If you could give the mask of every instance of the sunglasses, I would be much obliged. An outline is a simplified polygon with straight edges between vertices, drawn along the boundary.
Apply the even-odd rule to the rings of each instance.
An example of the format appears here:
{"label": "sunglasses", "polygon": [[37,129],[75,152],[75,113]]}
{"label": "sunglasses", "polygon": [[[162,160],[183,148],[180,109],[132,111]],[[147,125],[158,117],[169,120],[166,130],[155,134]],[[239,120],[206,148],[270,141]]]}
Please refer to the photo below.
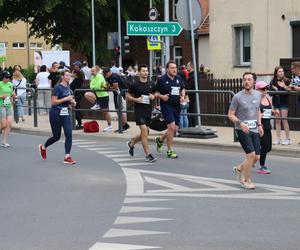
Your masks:
{"label": "sunglasses", "polygon": [[267,87],[259,89],[262,91],[264,91],[269,90],[266,88]]}

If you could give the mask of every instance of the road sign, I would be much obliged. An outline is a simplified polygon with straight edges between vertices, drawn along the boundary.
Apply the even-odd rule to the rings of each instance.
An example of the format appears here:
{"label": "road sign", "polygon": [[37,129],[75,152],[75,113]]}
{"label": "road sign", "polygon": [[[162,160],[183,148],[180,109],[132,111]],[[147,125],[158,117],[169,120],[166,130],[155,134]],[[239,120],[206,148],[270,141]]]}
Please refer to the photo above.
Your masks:
{"label": "road sign", "polygon": [[0,43],[0,62],[4,62],[7,61],[6,54],[6,50],[5,43]]}
{"label": "road sign", "polygon": [[152,8],[150,8],[149,11],[149,19],[152,21],[154,21],[158,19],[158,10],[154,7]]}
{"label": "road sign", "polygon": [[[152,35],[154,36],[148,36],[147,39],[147,49],[150,50],[161,50],[161,45],[160,36]],[[159,42],[154,42],[157,41]]]}
{"label": "road sign", "polygon": [[[191,30],[190,19],[189,14],[189,10],[188,1],[186,0],[179,0],[177,4],[176,13],[176,14],[178,21],[183,28],[183,29],[187,30]],[[200,4],[198,0],[191,0],[192,20],[193,26],[193,30],[197,29],[199,26],[202,20],[202,13]]]}
{"label": "road sign", "polygon": [[182,28],[179,24],[178,22],[163,22],[143,21],[127,21],[127,35],[134,36],[147,36],[151,35],[170,36],[178,36],[182,30]]}

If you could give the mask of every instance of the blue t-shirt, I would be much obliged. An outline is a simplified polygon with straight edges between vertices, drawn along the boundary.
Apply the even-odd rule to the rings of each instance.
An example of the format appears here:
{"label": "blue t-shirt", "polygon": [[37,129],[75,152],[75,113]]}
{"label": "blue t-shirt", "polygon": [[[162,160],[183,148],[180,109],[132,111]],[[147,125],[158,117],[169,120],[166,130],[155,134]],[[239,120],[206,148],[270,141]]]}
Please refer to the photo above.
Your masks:
{"label": "blue t-shirt", "polygon": [[[55,85],[52,92],[52,96],[57,96],[58,99],[61,99],[68,96],[72,95],[72,92],[69,86],[66,87],[59,83]],[[52,108],[56,108],[61,109],[64,107],[68,107],[70,103],[71,102],[67,101],[57,105],[52,105]]]}
{"label": "blue t-shirt", "polygon": [[166,74],[165,73],[158,81],[155,88],[156,91],[160,92],[161,95],[164,95],[169,94],[169,100],[166,102],[161,99],[160,100],[161,105],[165,105],[180,106],[180,96],[181,92],[185,87],[182,79],[180,76],[176,76],[172,79]]}

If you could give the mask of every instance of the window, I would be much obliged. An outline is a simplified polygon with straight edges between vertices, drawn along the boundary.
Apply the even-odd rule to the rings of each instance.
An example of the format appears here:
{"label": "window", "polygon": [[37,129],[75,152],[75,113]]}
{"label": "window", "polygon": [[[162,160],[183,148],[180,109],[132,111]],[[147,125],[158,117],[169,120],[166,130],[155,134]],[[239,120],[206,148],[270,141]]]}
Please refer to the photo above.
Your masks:
{"label": "window", "polygon": [[1,42],[0,40],[0,43],[4,43],[5,45],[6,50],[8,47],[8,42]]}
{"label": "window", "polygon": [[290,24],[292,28],[292,56],[295,57],[300,57],[300,45],[299,41],[300,37],[300,21],[291,21]]}
{"label": "window", "polygon": [[154,59],[154,65],[159,66],[161,66],[161,50],[154,50],[154,56],[153,61]]}
{"label": "window", "polygon": [[13,42],[12,45],[13,48],[16,49],[25,49],[26,45],[25,43],[19,42]]}
{"label": "window", "polygon": [[178,67],[182,65],[183,63],[182,51],[182,47],[176,46],[174,48],[174,60],[176,63]]}
{"label": "window", "polygon": [[236,27],[234,28],[235,36],[235,50],[234,57],[235,66],[247,66],[251,65],[251,30],[250,26],[242,26],[240,27]]}
{"label": "window", "polygon": [[42,49],[42,43],[30,43],[30,48],[33,49]]}
{"label": "window", "polygon": [[177,6],[178,0],[173,0],[172,3],[173,8],[172,11],[172,18],[173,20],[177,20],[176,10]]}

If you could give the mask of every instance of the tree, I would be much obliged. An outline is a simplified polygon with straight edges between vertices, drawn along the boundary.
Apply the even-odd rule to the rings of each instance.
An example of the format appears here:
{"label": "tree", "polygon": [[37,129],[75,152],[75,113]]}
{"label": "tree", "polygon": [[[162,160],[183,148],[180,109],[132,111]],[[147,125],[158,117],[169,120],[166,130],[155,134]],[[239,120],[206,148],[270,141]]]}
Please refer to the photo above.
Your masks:
{"label": "tree", "polygon": [[[92,38],[91,29],[91,1],[89,0],[6,0],[0,0],[0,27],[6,27],[7,24],[21,20],[30,24],[30,36],[35,36],[44,38],[48,44],[55,45],[55,44],[68,43],[74,51],[79,51],[87,55],[91,59],[91,42]],[[107,32],[117,31],[117,0],[95,0],[95,21],[96,39],[97,61],[102,64],[106,62],[110,58],[111,52],[106,50],[106,36]],[[122,0],[122,16],[123,20],[144,20],[148,12],[148,1],[140,0]],[[153,0],[154,4],[158,6],[162,0]]]}

